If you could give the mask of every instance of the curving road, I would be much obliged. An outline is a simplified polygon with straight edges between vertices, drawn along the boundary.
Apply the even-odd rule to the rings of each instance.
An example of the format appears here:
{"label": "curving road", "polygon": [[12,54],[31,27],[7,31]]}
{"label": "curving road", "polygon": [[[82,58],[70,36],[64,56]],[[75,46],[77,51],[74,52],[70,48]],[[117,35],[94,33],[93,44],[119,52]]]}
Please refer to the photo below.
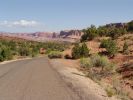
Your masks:
{"label": "curving road", "polygon": [[34,58],[34,59],[18,61],[2,65],[0,65],[0,100],[80,100],[78,96],[68,87],[67,86],[65,82],[63,82],[63,81],[59,75],[51,66],[47,58],[45,57],[41,57],[43,58]]}

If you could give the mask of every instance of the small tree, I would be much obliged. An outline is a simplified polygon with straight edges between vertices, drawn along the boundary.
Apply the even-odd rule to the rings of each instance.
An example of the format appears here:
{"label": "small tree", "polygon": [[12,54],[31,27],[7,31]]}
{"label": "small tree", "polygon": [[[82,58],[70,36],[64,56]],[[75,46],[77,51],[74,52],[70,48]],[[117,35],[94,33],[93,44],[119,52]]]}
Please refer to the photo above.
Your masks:
{"label": "small tree", "polygon": [[123,52],[124,54],[128,54],[129,52],[128,45],[126,41],[123,46]]}
{"label": "small tree", "polygon": [[82,57],[87,57],[89,54],[89,49],[88,49],[86,44],[84,42],[81,46],[78,44],[75,45],[72,50],[72,58],[77,59],[81,58]]}
{"label": "small tree", "polygon": [[102,40],[101,45],[100,43],[100,47],[105,48],[107,52],[110,57],[114,57],[117,52],[118,52],[118,48],[115,41],[111,40],[112,39],[108,39],[106,40]]}
{"label": "small tree", "polygon": [[12,55],[11,50],[7,47],[3,47],[0,51],[0,59],[1,61],[8,60],[12,59]]}
{"label": "small tree", "polygon": [[101,26],[97,29],[98,35],[102,37],[102,36],[106,36],[108,32],[107,33],[107,28],[105,27],[101,27]]}
{"label": "small tree", "polygon": [[87,40],[92,40],[98,35],[97,30],[97,29],[94,25],[90,25],[92,26],[88,28],[89,29],[83,30],[84,34],[83,36],[82,34],[81,41],[82,42],[83,42]]}
{"label": "small tree", "polygon": [[112,40],[110,39],[104,39],[101,41],[100,48],[105,48],[109,45],[107,44]]}
{"label": "small tree", "polygon": [[118,52],[118,48],[115,41],[111,40],[108,42],[108,46],[107,44],[106,49],[108,53],[108,54],[110,57],[114,57],[117,52]]}
{"label": "small tree", "polygon": [[80,44],[77,44],[73,47],[72,52],[72,58],[76,59],[80,58],[80,54],[81,50],[80,52],[81,49],[79,45]]}
{"label": "small tree", "polygon": [[97,35],[97,29],[94,25],[90,25],[92,26],[87,30],[88,36],[88,40],[93,40]]}
{"label": "small tree", "polygon": [[110,33],[110,37],[113,39],[117,39],[120,35],[120,30],[117,28],[113,28],[115,29],[112,29]]}
{"label": "small tree", "polygon": [[81,36],[81,40],[79,41],[84,42],[88,39],[88,35],[89,34],[85,33]]}
{"label": "small tree", "polygon": [[29,56],[31,53],[30,49],[28,48],[30,47],[23,46],[19,48],[19,52],[20,56]]}
{"label": "small tree", "polygon": [[79,54],[83,57],[87,57],[89,54],[89,50],[86,44],[84,42],[83,45],[81,47],[81,54]]}

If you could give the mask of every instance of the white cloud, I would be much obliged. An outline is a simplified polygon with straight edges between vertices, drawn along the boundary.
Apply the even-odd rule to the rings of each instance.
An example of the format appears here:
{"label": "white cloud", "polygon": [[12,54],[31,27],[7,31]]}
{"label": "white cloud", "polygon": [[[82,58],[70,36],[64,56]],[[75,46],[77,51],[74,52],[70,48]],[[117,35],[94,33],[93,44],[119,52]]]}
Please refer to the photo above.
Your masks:
{"label": "white cloud", "polygon": [[35,27],[39,25],[40,23],[36,21],[32,20],[20,20],[16,21],[2,21],[0,22],[0,26],[5,27]]}

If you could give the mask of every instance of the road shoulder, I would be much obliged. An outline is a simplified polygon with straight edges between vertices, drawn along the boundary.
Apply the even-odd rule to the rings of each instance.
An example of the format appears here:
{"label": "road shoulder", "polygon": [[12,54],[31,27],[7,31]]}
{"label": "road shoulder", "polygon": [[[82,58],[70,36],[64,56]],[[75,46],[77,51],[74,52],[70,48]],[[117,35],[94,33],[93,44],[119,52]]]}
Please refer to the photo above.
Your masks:
{"label": "road shoulder", "polygon": [[103,88],[99,85],[90,79],[85,77],[85,75],[81,72],[77,70],[77,69],[73,67],[69,64],[64,64],[63,61],[62,61],[59,59],[53,59],[51,60],[50,61],[50,62],[54,69],[58,71],[62,78],[72,90],[78,94],[82,99],[83,100],[117,100],[114,98],[109,98]]}

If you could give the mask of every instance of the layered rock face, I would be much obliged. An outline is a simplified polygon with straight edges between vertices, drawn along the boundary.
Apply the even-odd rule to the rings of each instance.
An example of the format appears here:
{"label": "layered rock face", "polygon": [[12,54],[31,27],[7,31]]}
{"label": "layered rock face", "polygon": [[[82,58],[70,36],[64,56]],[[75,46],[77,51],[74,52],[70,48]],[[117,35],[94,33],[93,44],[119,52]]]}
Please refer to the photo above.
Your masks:
{"label": "layered rock face", "polygon": [[70,30],[68,31],[61,31],[59,36],[62,38],[67,38],[76,39],[80,39],[83,34],[84,33],[79,30]]}
{"label": "layered rock face", "polygon": [[73,42],[81,39],[79,38],[81,37],[83,33],[81,31],[77,30],[69,30],[67,31],[62,31],[58,33],[52,32],[54,33],[50,32],[52,33],[48,32],[42,32],[28,33],[0,33],[0,36],[5,36],[16,37],[25,39],[29,40],[38,41],[43,41],[41,42],[46,41],[56,41],[54,40],[59,41],[68,41],[72,42],[73,40]]}

